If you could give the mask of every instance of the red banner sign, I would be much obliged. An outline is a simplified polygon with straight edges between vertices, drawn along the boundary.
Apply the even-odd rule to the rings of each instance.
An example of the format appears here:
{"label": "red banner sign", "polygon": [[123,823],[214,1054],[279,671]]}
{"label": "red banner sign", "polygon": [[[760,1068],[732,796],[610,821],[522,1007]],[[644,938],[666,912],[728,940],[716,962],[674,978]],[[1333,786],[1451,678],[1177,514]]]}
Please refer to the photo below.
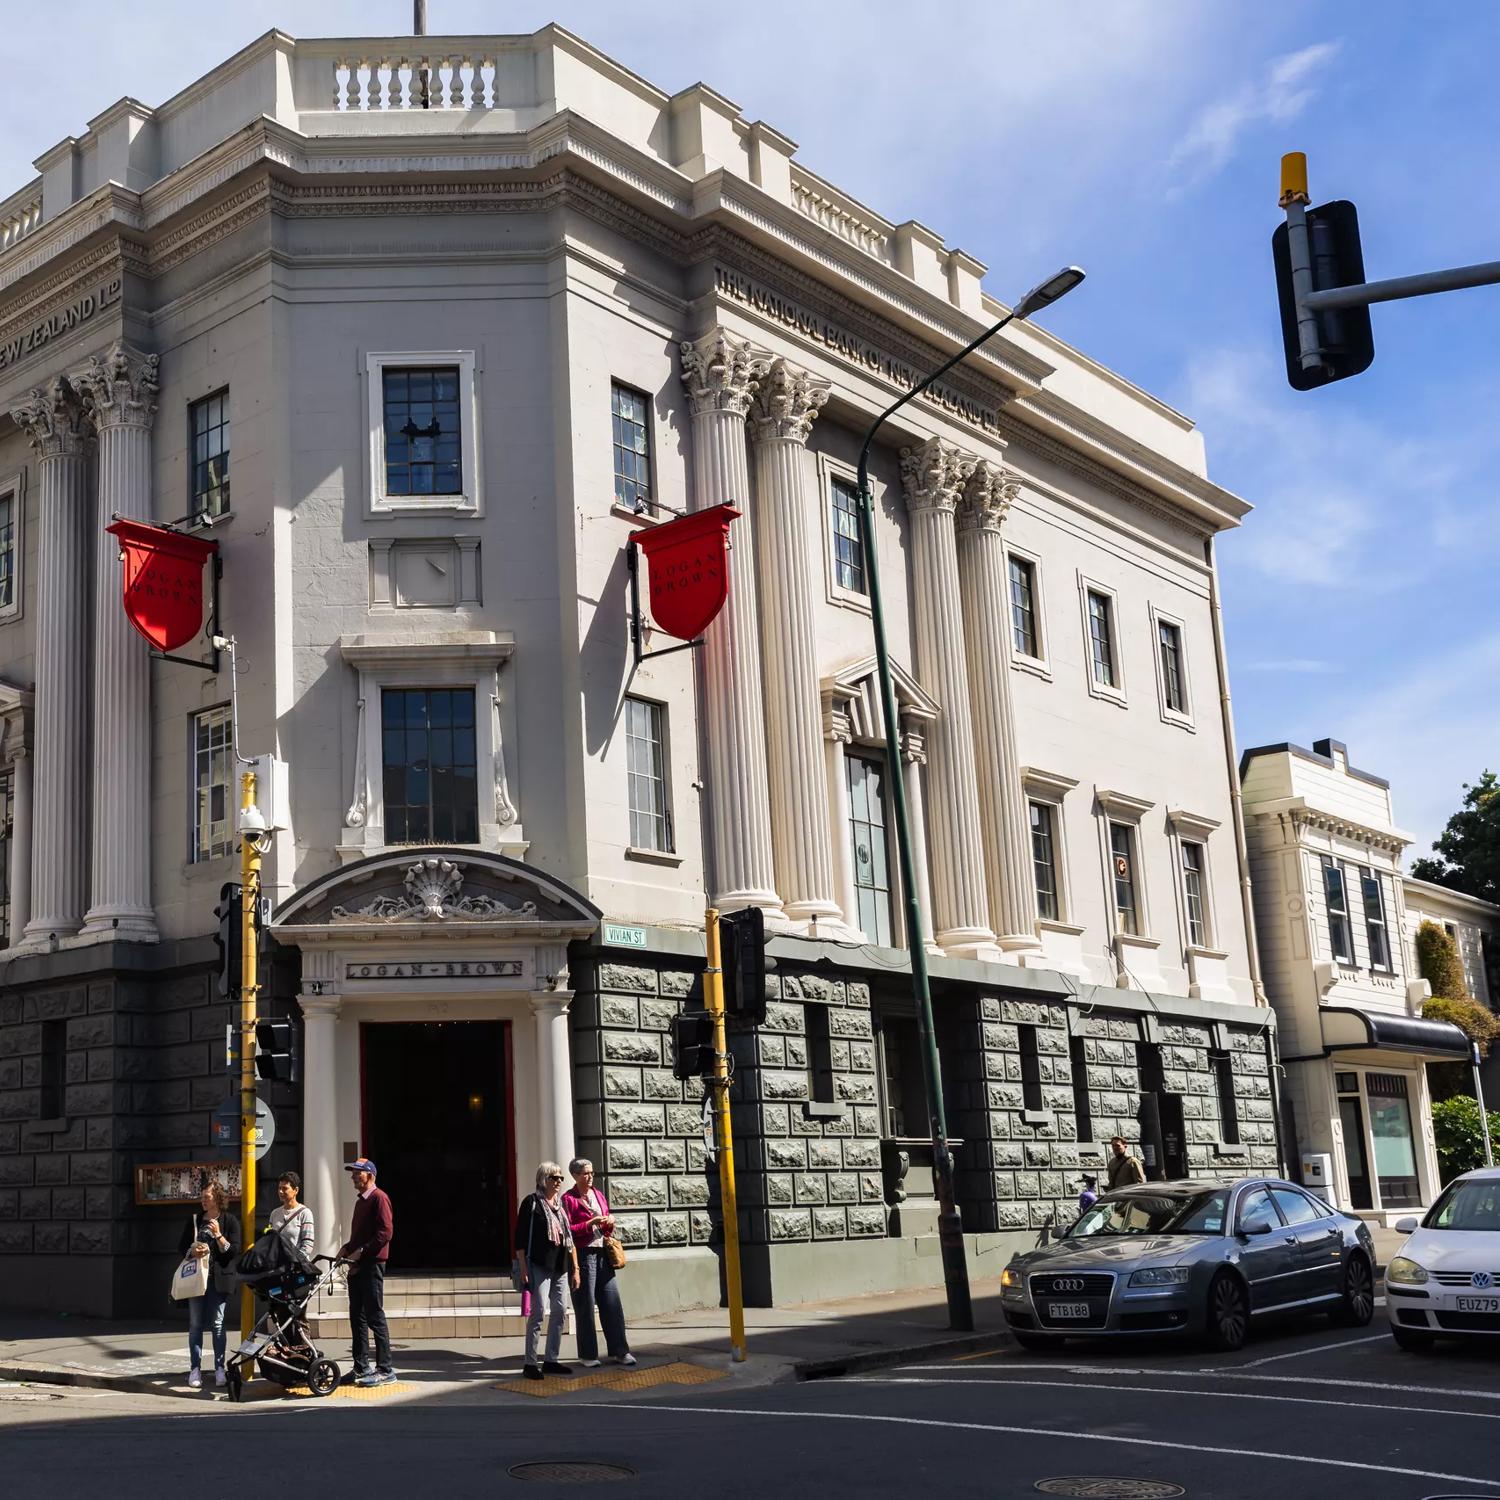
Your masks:
{"label": "red banner sign", "polygon": [[105,528],[118,539],[124,566],[123,595],[126,614],[134,628],[158,651],[171,651],[193,639],[202,628],[204,600],[203,569],[207,560],[217,552],[219,544],[145,523],[121,519]]}
{"label": "red banner sign", "polygon": [[692,640],[717,616],[728,596],[727,542],[730,524],[742,512],[723,503],[638,532],[634,543],[646,554],[649,566],[651,613],[658,627],[679,639]]}

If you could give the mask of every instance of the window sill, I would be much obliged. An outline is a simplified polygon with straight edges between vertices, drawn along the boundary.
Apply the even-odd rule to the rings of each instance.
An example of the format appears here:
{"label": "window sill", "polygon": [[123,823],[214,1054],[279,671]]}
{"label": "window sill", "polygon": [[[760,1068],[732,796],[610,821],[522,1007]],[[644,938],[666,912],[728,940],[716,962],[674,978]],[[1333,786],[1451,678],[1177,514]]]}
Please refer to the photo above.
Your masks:
{"label": "window sill", "polygon": [[1036,928],[1040,931],[1057,933],[1070,936],[1082,936],[1086,930],[1084,925],[1071,923],[1057,919],[1043,919],[1039,918],[1036,922]]}
{"label": "window sill", "polygon": [[368,512],[369,519],[398,519],[422,516],[460,517],[468,519],[478,519],[482,513],[477,501],[463,496],[445,496],[430,500],[423,500],[419,497],[377,498],[371,502]]}
{"label": "window sill", "polygon": [[1190,733],[1196,733],[1196,725],[1193,719],[1185,715],[1176,713],[1165,708],[1161,708],[1161,720],[1169,726],[1178,728]]}
{"label": "window sill", "polygon": [[1242,1160],[1248,1158],[1248,1147],[1243,1144],[1232,1144],[1219,1140],[1214,1143],[1213,1150],[1216,1157]]}
{"label": "window sill", "polygon": [[1053,680],[1052,670],[1045,660],[1018,654],[1013,648],[1010,663],[1013,669],[1024,671],[1049,682]]}
{"label": "window sill", "polygon": [[1022,1123],[1033,1126],[1041,1126],[1053,1124],[1053,1115],[1050,1111],[1022,1109],[1021,1114]]}
{"label": "window sill", "polygon": [[834,606],[851,610],[868,617],[872,613],[868,594],[843,588],[830,582],[827,591],[828,602]]}
{"label": "window sill", "polygon": [[1188,944],[1185,950],[1186,954],[1191,957],[1201,958],[1210,960],[1227,961],[1229,954],[1225,951],[1218,950],[1207,946]]}
{"label": "window sill", "polygon": [[1155,950],[1161,948],[1161,940],[1147,936],[1135,934],[1117,933],[1114,939],[1117,944],[1126,947],[1133,947],[1150,950]]}
{"label": "window sill", "polygon": [[660,851],[642,847],[628,846],[624,852],[625,859],[671,867],[676,867],[682,865],[684,856],[673,851]]}
{"label": "window sill", "polygon": [[802,1108],[803,1118],[807,1120],[830,1120],[839,1119],[844,1116],[847,1107],[844,1103],[835,1101],[803,1101]]}
{"label": "window sill", "polygon": [[1097,699],[1111,703],[1120,708],[1128,707],[1127,697],[1124,689],[1106,686],[1097,682],[1090,673],[1086,678],[1086,684],[1090,695]]}
{"label": "window sill", "polygon": [[[654,507],[645,511],[636,511],[622,505],[616,501],[610,506],[610,514],[639,527],[646,527],[661,524],[663,517],[656,514]],[[668,515],[665,519],[675,519]]]}

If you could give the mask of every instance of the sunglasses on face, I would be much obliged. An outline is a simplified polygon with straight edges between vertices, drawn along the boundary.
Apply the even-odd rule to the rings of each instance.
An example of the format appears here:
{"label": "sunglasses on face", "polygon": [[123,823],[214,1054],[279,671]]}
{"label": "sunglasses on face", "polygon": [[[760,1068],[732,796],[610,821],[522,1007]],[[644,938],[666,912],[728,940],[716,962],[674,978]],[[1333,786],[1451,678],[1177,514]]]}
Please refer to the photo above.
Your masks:
{"label": "sunglasses on face", "polygon": [[552,1182],[560,1182],[565,1179],[559,1174],[548,1175],[547,1181]]}

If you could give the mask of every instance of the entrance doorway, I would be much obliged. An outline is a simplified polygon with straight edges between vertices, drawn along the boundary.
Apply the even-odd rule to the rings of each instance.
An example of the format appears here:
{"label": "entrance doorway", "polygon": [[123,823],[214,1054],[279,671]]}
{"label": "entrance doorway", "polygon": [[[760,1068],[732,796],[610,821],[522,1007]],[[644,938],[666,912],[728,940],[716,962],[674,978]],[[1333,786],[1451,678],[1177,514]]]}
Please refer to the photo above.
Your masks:
{"label": "entrance doorway", "polygon": [[502,1022],[364,1023],[361,1028],[363,1150],[378,1164],[380,1186],[392,1197],[395,1226],[391,1258],[393,1270],[428,1268],[490,1270],[509,1265],[513,1194],[506,1024]]}

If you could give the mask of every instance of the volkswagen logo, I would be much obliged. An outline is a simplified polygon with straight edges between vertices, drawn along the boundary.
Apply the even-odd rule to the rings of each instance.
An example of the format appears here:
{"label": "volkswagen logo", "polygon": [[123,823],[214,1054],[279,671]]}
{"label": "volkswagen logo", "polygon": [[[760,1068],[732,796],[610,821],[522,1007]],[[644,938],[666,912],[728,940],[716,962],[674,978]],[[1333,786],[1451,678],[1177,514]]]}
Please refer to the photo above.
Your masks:
{"label": "volkswagen logo", "polygon": [[1074,1277],[1070,1278],[1053,1278],[1051,1285],[1051,1289],[1054,1293],[1061,1292],[1082,1293],[1085,1288],[1085,1283],[1081,1278]]}
{"label": "volkswagen logo", "polygon": [[1472,1274],[1471,1283],[1473,1287],[1483,1289],[1490,1288],[1494,1283],[1494,1277],[1491,1272],[1479,1271]]}

